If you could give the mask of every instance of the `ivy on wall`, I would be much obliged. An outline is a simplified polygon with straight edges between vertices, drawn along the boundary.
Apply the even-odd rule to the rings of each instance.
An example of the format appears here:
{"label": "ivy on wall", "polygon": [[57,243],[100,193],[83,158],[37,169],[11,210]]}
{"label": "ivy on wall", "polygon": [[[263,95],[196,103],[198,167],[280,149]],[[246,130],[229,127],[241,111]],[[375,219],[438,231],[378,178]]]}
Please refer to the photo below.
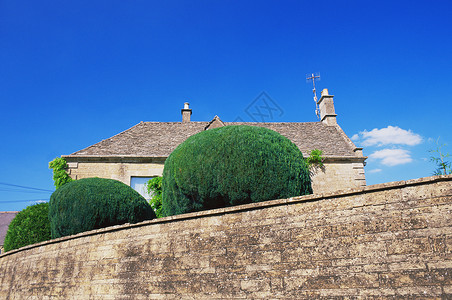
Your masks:
{"label": "ivy on wall", "polygon": [[67,161],[64,158],[58,157],[53,160],[53,161],[49,162],[49,169],[53,169],[53,176],[54,184],[56,188],[57,189],[66,183],[67,183],[73,180],[68,174],[66,170],[68,169]]}
{"label": "ivy on wall", "polygon": [[319,169],[323,170],[324,168],[324,164],[323,151],[318,149],[313,149],[310,153],[309,157],[306,158],[306,162],[308,166],[310,175],[312,179],[312,177],[316,172]]}

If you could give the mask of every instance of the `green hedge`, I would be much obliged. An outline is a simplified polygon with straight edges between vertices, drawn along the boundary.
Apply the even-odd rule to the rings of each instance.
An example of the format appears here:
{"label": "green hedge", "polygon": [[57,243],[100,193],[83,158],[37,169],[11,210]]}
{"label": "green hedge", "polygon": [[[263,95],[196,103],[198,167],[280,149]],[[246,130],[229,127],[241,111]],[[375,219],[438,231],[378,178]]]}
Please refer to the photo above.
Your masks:
{"label": "green hedge", "polygon": [[41,203],[35,205],[29,206],[17,214],[10,224],[4,241],[4,247],[5,251],[8,251],[29,245],[48,240],[51,238],[50,223],[48,216],[49,207],[49,203]]}
{"label": "green hedge", "polygon": [[55,191],[50,197],[49,216],[51,227],[52,238],[56,238],[105,227],[127,223],[134,223],[155,218],[155,215],[151,207],[141,195],[130,187],[123,183],[112,179],[94,178],[87,178],[66,183]]}
{"label": "green hedge", "polygon": [[189,138],[175,149],[168,158],[165,163],[163,175],[163,212],[166,216],[202,210],[302,195],[312,193],[309,171],[301,152],[290,140],[276,132],[262,127],[240,125],[222,127],[201,132]]}

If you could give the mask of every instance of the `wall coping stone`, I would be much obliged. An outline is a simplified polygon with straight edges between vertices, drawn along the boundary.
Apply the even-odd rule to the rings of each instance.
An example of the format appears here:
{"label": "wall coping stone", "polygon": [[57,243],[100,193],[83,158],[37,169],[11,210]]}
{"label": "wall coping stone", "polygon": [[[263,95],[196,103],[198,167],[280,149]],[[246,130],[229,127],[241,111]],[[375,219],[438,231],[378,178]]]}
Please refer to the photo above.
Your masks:
{"label": "wall coping stone", "polygon": [[293,197],[285,199],[278,199],[217,209],[201,211],[155,219],[133,224],[128,223],[104,228],[80,233],[79,234],[63,237],[42,242],[12,250],[0,255],[0,258],[5,257],[20,252],[43,246],[76,239],[80,238],[104,233],[130,229],[158,223],[176,222],[191,219],[220,215],[266,208],[304,202],[312,202],[335,198],[341,198],[354,195],[384,190],[388,190],[444,181],[452,181],[452,175],[441,175],[437,176],[425,177],[403,181],[390,182],[357,188],[352,188],[344,190],[327,193],[314,194],[302,196]]}

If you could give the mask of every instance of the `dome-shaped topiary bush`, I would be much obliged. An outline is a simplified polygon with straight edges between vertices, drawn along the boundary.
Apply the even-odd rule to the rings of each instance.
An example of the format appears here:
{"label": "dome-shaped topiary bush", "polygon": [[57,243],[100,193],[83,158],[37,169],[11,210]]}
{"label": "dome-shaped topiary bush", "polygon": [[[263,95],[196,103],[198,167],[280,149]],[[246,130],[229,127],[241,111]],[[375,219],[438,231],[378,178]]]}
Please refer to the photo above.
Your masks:
{"label": "dome-shaped topiary bush", "polygon": [[112,179],[94,178],[87,178],[69,182],[57,189],[51,196],[49,204],[49,216],[51,227],[52,238],[56,238],[69,235],[100,228],[127,223],[135,223],[155,218],[155,214],[151,207],[141,195],[130,187],[123,183]]}
{"label": "dome-shaped topiary bush", "polygon": [[201,132],[189,138],[177,147],[166,160],[163,175],[163,212],[166,216],[202,210],[302,195],[312,193],[309,171],[301,152],[289,139],[274,131],[262,127],[240,125],[222,127]]}
{"label": "dome-shaped topiary bush", "polygon": [[4,247],[5,251],[8,251],[22,247],[51,239],[50,222],[48,217],[49,205],[48,203],[41,203],[27,207],[18,213],[9,225],[4,242]]}

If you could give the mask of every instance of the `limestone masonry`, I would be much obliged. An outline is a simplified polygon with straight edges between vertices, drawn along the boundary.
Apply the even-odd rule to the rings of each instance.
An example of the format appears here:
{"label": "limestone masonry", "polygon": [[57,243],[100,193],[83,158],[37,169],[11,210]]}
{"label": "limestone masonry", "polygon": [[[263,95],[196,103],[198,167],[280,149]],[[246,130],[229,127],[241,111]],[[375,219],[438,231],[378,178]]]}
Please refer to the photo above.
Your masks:
{"label": "limestone masonry", "polygon": [[305,196],[175,216],[131,225],[116,226],[29,246],[0,255],[0,299],[321,299],[452,299],[452,176],[448,175],[384,184],[334,193]]}

